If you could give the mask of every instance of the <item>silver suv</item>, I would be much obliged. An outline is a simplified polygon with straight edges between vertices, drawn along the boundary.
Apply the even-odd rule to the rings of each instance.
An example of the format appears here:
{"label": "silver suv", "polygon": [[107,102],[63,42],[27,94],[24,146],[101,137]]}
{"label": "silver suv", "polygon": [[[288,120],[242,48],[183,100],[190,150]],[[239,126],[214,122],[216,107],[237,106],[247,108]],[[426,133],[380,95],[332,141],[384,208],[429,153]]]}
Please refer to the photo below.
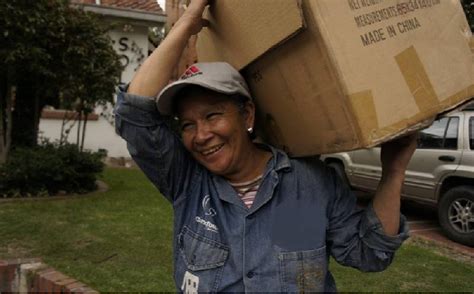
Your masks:
{"label": "silver suv", "polygon": [[[469,246],[474,246],[474,104],[470,104],[461,111],[446,115],[437,120],[428,128],[420,131],[418,146],[408,167],[402,193],[402,198],[433,205],[437,207],[439,221],[447,236],[453,240]],[[354,151],[324,155],[320,158],[334,168],[345,182],[354,188],[371,192],[375,191],[381,176],[380,148],[373,148]]]}

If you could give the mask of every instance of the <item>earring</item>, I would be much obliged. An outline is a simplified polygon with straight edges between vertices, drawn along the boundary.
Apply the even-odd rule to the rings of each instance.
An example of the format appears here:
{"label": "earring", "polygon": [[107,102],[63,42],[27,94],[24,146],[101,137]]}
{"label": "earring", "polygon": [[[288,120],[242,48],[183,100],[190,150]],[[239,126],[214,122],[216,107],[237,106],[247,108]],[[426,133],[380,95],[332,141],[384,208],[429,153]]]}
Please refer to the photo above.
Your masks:
{"label": "earring", "polygon": [[251,127],[246,130],[250,133],[254,132],[253,131],[253,128]]}

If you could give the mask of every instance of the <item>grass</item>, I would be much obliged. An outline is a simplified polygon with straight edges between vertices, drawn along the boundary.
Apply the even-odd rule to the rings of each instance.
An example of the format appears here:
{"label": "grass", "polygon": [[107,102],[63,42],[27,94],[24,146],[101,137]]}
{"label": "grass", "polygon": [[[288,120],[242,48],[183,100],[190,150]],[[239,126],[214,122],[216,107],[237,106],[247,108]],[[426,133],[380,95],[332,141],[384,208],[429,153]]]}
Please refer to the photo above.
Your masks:
{"label": "grass", "polygon": [[[0,203],[0,258],[33,257],[41,257],[46,263],[100,291],[175,291],[172,276],[172,212],[170,204],[162,198],[141,172],[135,170],[109,169],[105,172],[104,179],[110,187],[108,192],[95,194],[88,197],[56,201],[27,201]],[[412,244],[406,244],[401,248],[393,265],[383,273],[361,273],[355,270],[342,267],[332,262],[331,267],[340,291],[465,291],[472,292],[474,288],[474,267],[469,263],[464,263],[436,254],[432,250]]]}
{"label": "grass", "polygon": [[20,202],[0,204],[0,257],[41,257],[46,263],[100,291],[123,291],[128,290],[151,291],[156,290],[173,291],[171,245],[172,231],[172,210],[170,205],[145,178],[142,173],[135,170],[107,170],[103,178],[110,187],[109,191],[80,199],[53,201]]}
{"label": "grass", "polygon": [[361,273],[354,269],[346,268],[332,262],[331,267],[337,283],[339,291],[344,292],[416,292],[470,292],[474,291],[474,268],[473,264],[466,263],[453,260],[447,257],[438,255],[431,250],[412,244],[405,244],[397,253],[395,260],[389,268],[383,272],[377,273]]}

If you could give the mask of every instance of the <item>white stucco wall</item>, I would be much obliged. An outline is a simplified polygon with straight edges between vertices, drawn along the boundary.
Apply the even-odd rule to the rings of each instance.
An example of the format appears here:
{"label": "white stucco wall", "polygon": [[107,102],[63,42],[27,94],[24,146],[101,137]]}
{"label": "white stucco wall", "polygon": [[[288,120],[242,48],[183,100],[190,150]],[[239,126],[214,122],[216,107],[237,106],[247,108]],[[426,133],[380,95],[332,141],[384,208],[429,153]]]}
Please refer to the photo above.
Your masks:
{"label": "white stucco wall", "polygon": [[[97,151],[100,149],[104,149],[108,151],[108,157],[124,157],[129,158],[130,156],[128,150],[127,150],[125,141],[115,133],[114,127],[103,117],[99,117],[98,121],[88,121],[86,131],[86,135],[84,144],[84,148],[88,150]],[[60,139],[62,120],[54,119],[41,119],[39,127],[40,135],[53,141]],[[68,140],[71,143],[76,143],[77,126],[74,126],[71,131]]]}
{"label": "white stucco wall", "polygon": [[129,25],[119,26],[121,30],[113,30],[108,33],[113,42],[113,47],[117,53],[121,56],[121,62],[125,67],[121,77],[121,83],[129,83],[132,79],[136,71],[148,56],[148,28],[143,26]]}

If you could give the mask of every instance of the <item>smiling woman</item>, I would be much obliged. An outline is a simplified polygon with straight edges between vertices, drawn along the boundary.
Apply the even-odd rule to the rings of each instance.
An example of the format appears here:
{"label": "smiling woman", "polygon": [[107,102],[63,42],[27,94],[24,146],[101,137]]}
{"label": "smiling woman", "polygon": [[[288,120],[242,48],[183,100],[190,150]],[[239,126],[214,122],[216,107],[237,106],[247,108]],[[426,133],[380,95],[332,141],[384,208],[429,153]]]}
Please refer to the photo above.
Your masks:
{"label": "smiling woman", "polygon": [[[407,227],[399,212],[400,192],[405,170],[416,143],[413,136],[385,145],[382,149],[384,176],[372,205],[363,211],[357,208],[355,198],[348,187],[342,184],[336,173],[319,161],[289,158],[284,152],[266,144],[258,144],[252,141],[255,118],[255,105],[246,83],[240,73],[227,63],[199,63],[188,68],[179,80],[168,85],[170,79],[189,38],[200,31],[204,23],[201,18],[208,0],[192,0],[188,8],[161,44],[142,66],[129,86],[119,92],[116,113],[116,131],[127,141],[130,154],[152,182],[174,206],[174,277],[176,287],[185,292],[257,292],[336,291],[335,282],[327,267],[330,254],[340,263],[366,271],[381,271],[390,264],[396,250],[407,237]],[[176,116],[179,121],[180,130],[178,135],[165,123],[165,115]]]}

